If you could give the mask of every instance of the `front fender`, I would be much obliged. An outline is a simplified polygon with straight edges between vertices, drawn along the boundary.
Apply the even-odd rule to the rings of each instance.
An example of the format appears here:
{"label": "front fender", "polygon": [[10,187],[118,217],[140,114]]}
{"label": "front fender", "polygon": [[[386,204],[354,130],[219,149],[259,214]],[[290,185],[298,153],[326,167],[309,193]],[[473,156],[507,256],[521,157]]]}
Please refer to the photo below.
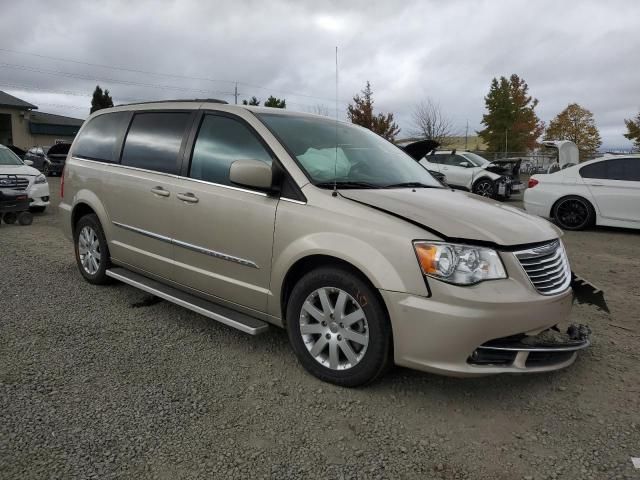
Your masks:
{"label": "front fender", "polygon": [[[368,278],[375,288],[402,292],[414,290],[416,285],[407,285],[406,281],[399,274],[398,270],[386,256],[371,245],[355,237],[334,232],[316,232],[299,238],[284,247],[274,260],[272,267],[271,288],[274,300],[281,298],[284,281],[290,269],[300,260],[316,255],[322,255],[332,257],[350,264]],[[280,301],[272,301],[269,306],[270,314],[277,317],[281,316]],[[418,264],[414,257],[416,276],[420,279]]]}

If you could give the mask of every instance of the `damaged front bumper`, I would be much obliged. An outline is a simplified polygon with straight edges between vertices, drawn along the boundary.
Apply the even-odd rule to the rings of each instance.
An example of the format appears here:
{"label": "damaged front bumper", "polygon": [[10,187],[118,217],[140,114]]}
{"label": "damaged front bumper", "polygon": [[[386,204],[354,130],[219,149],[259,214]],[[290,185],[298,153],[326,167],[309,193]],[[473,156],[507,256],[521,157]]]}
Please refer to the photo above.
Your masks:
{"label": "damaged front bumper", "polygon": [[562,334],[558,329],[552,328],[535,335],[519,335],[492,340],[482,345],[475,350],[468,359],[468,363],[474,365],[508,367],[525,370],[546,367],[561,367],[574,361],[577,351],[587,348],[590,344],[589,336],[591,332],[587,325],[573,324]]}

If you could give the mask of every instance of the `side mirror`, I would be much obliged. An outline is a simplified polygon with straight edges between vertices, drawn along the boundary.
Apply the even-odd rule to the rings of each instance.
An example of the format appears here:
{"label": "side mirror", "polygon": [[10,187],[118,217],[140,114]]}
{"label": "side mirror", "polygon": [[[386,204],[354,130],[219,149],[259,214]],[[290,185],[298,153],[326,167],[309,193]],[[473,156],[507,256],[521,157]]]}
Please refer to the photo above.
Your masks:
{"label": "side mirror", "polygon": [[238,185],[248,187],[269,191],[273,190],[273,175],[272,166],[262,161],[250,159],[251,160],[236,160],[231,164],[229,177],[231,182]]}
{"label": "side mirror", "polygon": [[26,159],[27,160],[23,160],[23,163],[28,166],[33,166],[33,161]]}
{"label": "side mirror", "polygon": [[469,162],[463,161],[464,162],[460,162],[459,166],[466,168],[470,167],[472,165]]}

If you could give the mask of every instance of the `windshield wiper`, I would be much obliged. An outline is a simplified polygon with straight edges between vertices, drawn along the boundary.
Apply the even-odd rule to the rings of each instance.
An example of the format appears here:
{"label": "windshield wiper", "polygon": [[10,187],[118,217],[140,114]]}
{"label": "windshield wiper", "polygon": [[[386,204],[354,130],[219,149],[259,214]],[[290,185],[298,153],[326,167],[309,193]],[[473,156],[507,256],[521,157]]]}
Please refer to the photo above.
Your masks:
{"label": "windshield wiper", "polygon": [[434,185],[429,185],[418,182],[403,182],[401,183],[391,184],[383,186],[382,188],[388,189],[393,188],[442,188],[442,187]]}
{"label": "windshield wiper", "polygon": [[353,189],[362,188],[366,188],[373,189],[382,188],[381,186],[365,182],[355,181],[327,181],[325,182],[319,182],[314,185],[321,188],[333,188],[335,184],[335,186],[339,188],[349,188]]}

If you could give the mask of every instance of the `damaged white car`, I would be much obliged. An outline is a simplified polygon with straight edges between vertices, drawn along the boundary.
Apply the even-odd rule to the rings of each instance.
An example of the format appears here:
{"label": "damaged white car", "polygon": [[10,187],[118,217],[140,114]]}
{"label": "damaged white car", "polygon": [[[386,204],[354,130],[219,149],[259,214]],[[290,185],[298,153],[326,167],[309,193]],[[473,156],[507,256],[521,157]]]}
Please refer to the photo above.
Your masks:
{"label": "damaged white car", "polygon": [[502,200],[509,198],[512,194],[519,193],[524,190],[524,186],[519,179],[520,159],[509,159],[490,161],[472,152],[464,151],[458,151],[454,150],[442,151],[435,150],[421,158],[419,162],[429,170],[435,170],[444,175],[449,186],[469,191],[482,196]]}

